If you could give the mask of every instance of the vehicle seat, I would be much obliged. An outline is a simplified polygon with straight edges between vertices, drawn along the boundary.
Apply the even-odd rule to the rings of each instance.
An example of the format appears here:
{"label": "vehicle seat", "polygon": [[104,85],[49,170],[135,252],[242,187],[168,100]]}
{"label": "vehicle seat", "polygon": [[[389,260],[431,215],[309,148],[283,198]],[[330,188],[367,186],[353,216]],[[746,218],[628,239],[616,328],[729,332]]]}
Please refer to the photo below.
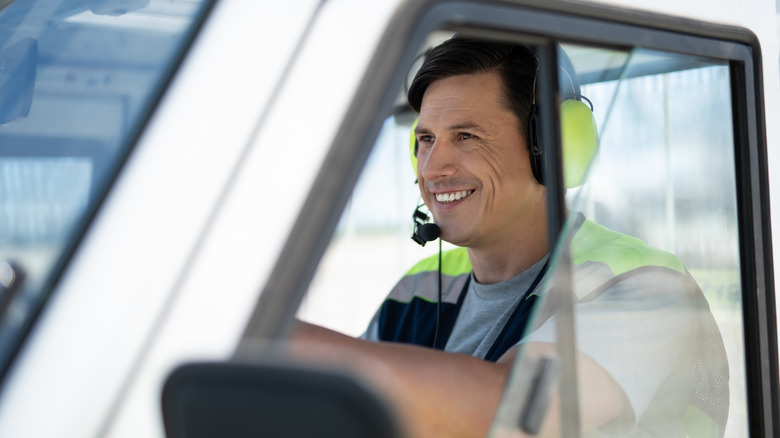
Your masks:
{"label": "vehicle seat", "polygon": [[395,438],[400,436],[397,425],[383,401],[366,386],[353,377],[340,372],[282,362],[275,363],[253,364],[223,362],[219,363],[196,363],[186,364],[174,370],[165,382],[162,395],[162,408],[166,435],[171,438],[226,437],[282,437]]}

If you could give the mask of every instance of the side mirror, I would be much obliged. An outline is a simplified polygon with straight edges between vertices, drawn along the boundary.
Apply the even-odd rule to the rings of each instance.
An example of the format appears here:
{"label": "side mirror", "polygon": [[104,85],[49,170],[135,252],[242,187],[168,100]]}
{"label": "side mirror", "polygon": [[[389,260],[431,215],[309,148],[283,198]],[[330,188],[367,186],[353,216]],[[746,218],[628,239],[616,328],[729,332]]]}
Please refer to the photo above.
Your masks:
{"label": "side mirror", "polygon": [[25,38],[0,50],[0,125],[9,123],[26,117],[29,113],[31,106],[36,75],[37,53],[37,40],[30,38]]}

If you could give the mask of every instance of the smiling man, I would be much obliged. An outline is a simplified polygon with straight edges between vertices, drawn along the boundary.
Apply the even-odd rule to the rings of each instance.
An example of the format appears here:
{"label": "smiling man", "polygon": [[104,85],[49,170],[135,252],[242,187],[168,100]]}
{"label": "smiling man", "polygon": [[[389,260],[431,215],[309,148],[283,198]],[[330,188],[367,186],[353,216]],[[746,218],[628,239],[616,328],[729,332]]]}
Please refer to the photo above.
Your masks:
{"label": "smiling man", "polygon": [[[499,72],[464,74],[436,80],[428,85],[421,102],[410,103],[421,113],[415,132],[418,142],[418,182],[423,199],[441,230],[443,240],[467,248],[477,281],[486,284],[499,283],[513,277],[539,261],[547,252],[546,189],[535,181],[530,164],[523,120],[502,103],[506,94],[504,82]],[[412,87],[410,95],[422,86],[419,79]]]}
{"label": "smiling man", "polygon": [[[550,274],[546,190],[535,174],[528,145],[528,128],[533,110],[536,58],[526,46],[456,37],[429,51],[408,92],[409,105],[420,114],[414,133],[417,142],[416,169],[420,192],[445,240],[460,248],[420,262],[397,283],[374,317],[362,339],[355,339],[309,324],[300,324],[291,347],[295,355],[334,363],[365,375],[380,385],[396,409],[410,437],[478,437],[486,435],[520,345],[530,357],[554,356],[556,337],[549,301],[537,303],[545,276]],[[642,241],[602,228],[576,213],[571,246],[578,259],[574,268],[577,309],[579,400],[582,427],[594,436],[683,436],[691,431],[690,406],[703,413],[698,428],[722,433],[729,393],[699,401],[709,381],[693,381],[691,369],[704,366],[710,376],[729,379],[719,335],[700,291],[675,256],[643,245]],[[558,399],[554,395],[541,428],[541,436],[557,436],[559,428]],[[706,358],[697,347],[703,335],[717,348]],[[573,81],[567,98],[579,99],[579,87]]]}

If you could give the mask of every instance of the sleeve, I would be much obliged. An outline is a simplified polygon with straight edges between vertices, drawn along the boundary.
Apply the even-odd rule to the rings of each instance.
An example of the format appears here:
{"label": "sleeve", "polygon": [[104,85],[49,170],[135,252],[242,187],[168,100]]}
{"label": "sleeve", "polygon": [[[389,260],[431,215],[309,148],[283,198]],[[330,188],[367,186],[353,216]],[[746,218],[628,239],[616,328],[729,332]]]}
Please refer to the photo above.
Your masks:
{"label": "sleeve", "polygon": [[[671,381],[679,382],[679,370],[688,367],[696,334],[698,317],[695,296],[698,287],[686,276],[669,269],[625,274],[612,286],[595,296],[587,296],[575,306],[576,341],[578,350],[592,358],[606,370],[623,389],[631,405],[634,415],[628,422],[635,426],[648,409],[662,387],[669,388]],[[520,342],[556,342],[554,316]],[[687,398],[688,390],[686,386],[677,391],[680,398]]]}

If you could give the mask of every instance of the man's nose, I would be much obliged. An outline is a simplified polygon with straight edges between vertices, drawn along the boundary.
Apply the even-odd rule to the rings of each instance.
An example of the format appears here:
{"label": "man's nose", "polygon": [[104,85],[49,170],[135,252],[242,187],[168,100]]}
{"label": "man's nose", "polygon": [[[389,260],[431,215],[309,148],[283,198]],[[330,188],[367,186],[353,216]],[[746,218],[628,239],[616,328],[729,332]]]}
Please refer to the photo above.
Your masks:
{"label": "man's nose", "polygon": [[418,157],[418,165],[420,169],[422,177],[426,180],[435,180],[439,178],[450,176],[454,174],[456,169],[455,165],[457,152],[452,144],[437,138],[428,153],[421,157]]}

